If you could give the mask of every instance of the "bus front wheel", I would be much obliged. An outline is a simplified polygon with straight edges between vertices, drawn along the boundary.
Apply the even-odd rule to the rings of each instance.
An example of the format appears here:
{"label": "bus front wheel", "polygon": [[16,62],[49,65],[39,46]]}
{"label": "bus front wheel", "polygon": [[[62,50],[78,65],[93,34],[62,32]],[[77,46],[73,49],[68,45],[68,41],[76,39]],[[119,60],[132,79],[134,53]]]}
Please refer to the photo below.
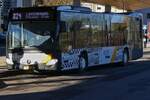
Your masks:
{"label": "bus front wheel", "polygon": [[82,56],[79,57],[79,71],[84,71],[86,68],[88,64],[87,57],[86,57],[82,55]]}

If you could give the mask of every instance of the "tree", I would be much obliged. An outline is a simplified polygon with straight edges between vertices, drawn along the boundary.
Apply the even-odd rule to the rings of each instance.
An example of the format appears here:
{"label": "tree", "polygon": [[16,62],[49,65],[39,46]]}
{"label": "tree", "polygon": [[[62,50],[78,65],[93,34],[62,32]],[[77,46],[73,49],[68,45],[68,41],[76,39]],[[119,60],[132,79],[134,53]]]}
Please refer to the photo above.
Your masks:
{"label": "tree", "polygon": [[67,5],[72,3],[72,0],[46,0],[48,1],[47,4],[50,5]]}
{"label": "tree", "polygon": [[35,0],[35,5],[38,6],[47,6],[60,5],[70,5],[74,3],[76,5],[80,5],[80,0]]}
{"label": "tree", "polygon": [[38,6],[48,6],[61,5],[69,5],[73,3],[73,0],[35,0],[35,5]]}

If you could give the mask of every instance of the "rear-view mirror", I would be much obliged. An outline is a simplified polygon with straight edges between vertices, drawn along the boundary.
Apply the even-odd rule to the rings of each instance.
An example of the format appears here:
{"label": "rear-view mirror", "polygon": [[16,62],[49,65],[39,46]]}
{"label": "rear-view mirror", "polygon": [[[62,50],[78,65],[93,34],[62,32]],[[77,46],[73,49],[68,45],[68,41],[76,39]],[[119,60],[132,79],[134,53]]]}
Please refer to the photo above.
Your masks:
{"label": "rear-view mirror", "polygon": [[3,31],[7,31],[7,25],[3,24],[1,24],[1,29],[2,27]]}

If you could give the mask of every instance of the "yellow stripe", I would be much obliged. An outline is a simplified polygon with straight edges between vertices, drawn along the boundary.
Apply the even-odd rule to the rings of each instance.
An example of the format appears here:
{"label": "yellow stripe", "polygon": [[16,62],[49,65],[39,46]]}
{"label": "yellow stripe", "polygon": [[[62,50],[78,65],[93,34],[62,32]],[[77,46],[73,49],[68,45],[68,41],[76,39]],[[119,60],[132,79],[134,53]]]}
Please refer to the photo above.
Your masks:
{"label": "yellow stripe", "polygon": [[115,59],[117,55],[118,48],[116,47],[115,46],[113,53],[111,60],[111,63],[115,62]]}

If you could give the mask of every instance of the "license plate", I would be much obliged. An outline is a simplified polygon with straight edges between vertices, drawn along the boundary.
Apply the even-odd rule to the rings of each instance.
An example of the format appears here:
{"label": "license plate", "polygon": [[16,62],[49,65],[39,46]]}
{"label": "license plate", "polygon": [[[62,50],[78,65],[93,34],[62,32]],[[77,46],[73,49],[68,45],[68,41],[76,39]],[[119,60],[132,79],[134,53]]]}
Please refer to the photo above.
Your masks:
{"label": "license plate", "polygon": [[25,70],[29,70],[30,67],[28,66],[24,66],[23,69]]}

